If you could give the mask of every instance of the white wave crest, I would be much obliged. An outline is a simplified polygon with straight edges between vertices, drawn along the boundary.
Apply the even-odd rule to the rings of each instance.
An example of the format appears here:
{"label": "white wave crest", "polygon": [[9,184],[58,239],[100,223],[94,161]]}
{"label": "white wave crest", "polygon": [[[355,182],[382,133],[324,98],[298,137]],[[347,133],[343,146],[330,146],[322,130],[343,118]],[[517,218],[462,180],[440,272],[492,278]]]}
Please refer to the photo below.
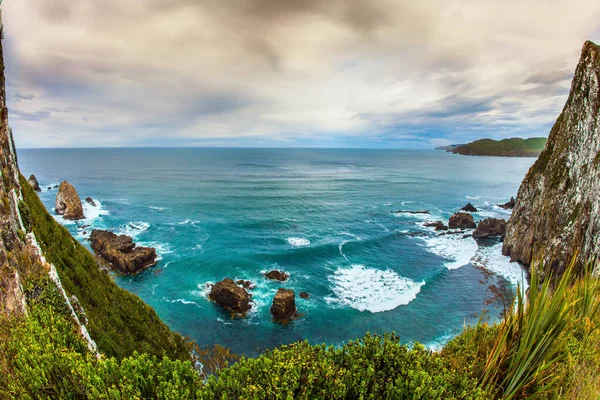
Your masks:
{"label": "white wave crest", "polygon": [[349,267],[339,268],[328,279],[334,285],[333,290],[335,297],[326,298],[327,303],[336,303],[354,308],[360,311],[369,311],[373,313],[387,311],[409,303],[414,300],[425,282],[417,282],[401,276],[390,270],[381,271],[356,264]]}
{"label": "white wave crest", "polygon": [[470,196],[466,195],[468,196],[464,196],[468,199],[472,200],[476,200],[480,199],[480,196]]}
{"label": "white wave crest", "polygon": [[135,238],[141,234],[149,229],[151,225],[149,223],[141,221],[137,221],[135,222],[130,222],[120,227],[120,229],[116,232],[119,234],[123,234]]}
{"label": "white wave crest", "polygon": [[419,238],[425,241],[425,243],[429,251],[447,260],[444,264],[445,267],[450,270],[456,269],[468,264],[476,253],[478,249],[477,242],[471,237],[463,238],[463,234],[450,234],[442,236],[428,237]]}
{"label": "white wave crest", "polygon": [[287,243],[295,247],[302,247],[310,245],[310,241],[308,239],[304,238],[291,237],[286,239]]}

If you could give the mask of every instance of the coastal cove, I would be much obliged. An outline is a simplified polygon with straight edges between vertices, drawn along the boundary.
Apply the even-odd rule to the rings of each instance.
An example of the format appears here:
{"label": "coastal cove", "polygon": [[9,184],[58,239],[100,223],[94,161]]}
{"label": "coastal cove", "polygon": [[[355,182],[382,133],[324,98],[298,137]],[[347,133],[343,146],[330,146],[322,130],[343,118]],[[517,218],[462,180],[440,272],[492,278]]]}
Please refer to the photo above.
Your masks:
{"label": "coastal cove", "polygon": [[[436,348],[461,331],[465,321],[474,322],[486,308],[492,321],[496,321],[503,304],[491,300],[495,288],[513,288],[522,277],[519,266],[502,257],[497,239],[478,243],[461,235],[436,236],[440,232],[421,226],[426,220],[446,220],[469,201],[479,210],[473,214],[476,221],[489,217],[508,219],[511,213],[496,206],[515,196],[522,180],[535,158],[461,157],[438,151],[286,149],[51,149],[45,150],[19,150],[19,164],[24,175],[35,173],[43,190],[38,195],[52,214],[56,192],[53,186],[66,179],[74,185],[82,198],[92,197],[97,205],[84,204],[85,220],[75,222],[56,217],[89,249],[86,239],[95,227],[131,235],[138,244],[155,247],[161,259],[157,266],[133,277],[115,275],[115,283],[143,298],[172,329],[195,340],[201,347],[218,343],[238,354],[255,355],[261,350],[304,339],[314,343],[338,344],[371,333],[397,332],[404,342],[418,341]],[[227,277],[252,280],[257,286],[251,292],[255,304],[247,319],[234,320],[206,299],[207,285]],[[272,322],[268,306],[279,286],[309,293],[311,298],[296,300],[301,317],[285,327]],[[290,274],[290,280],[282,284],[265,280],[262,272],[278,268]],[[393,214],[393,210],[430,210],[430,214]],[[476,267],[483,267],[497,274],[490,274]]]}

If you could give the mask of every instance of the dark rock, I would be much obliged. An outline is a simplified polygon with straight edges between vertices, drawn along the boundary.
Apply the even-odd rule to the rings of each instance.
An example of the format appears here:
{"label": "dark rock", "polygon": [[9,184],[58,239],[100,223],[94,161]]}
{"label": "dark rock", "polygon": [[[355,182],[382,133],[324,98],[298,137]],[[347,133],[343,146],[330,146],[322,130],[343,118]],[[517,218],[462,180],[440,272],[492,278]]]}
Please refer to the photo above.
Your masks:
{"label": "dark rock", "polygon": [[441,221],[435,221],[433,222],[427,222],[423,224],[423,226],[428,227],[434,227],[436,231],[444,230],[448,230],[449,228]]}
{"label": "dark rock", "polygon": [[52,187],[50,186],[46,189],[48,190],[52,190]]}
{"label": "dark rock", "polygon": [[97,230],[93,230],[90,237],[91,245],[92,249],[112,266],[125,274],[135,274],[149,267],[156,265],[157,254],[154,248],[137,246],[133,242],[131,237],[124,235],[119,236],[109,231]]}
{"label": "dark rock", "polygon": [[395,211],[392,211],[392,213],[399,213],[416,214],[428,214],[431,212],[428,210],[399,210]]}
{"label": "dark rock", "polygon": [[470,202],[465,205],[465,206],[461,208],[461,210],[469,212],[476,212],[478,211]]}
{"label": "dark rock", "polygon": [[300,294],[299,294],[302,299],[309,299],[310,295],[306,292],[300,292]]}
{"label": "dark rock", "polygon": [[289,274],[288,274],[283,271],[275,270],[273,270],[269,272],[264,274],[266,278],[271,279],[269,280],[285,281],[289,278]]}
{"label": "dark rock", "polygon": [[236,284],[241,286],[245,289],[253,290],[256,286],[254,283],[248,280],[238,280],[237,279]]}
{"label": "dark rock", "polygon": [[210,300],[232,313],[232,316],[244,317],[251,308],[251,295],[243,288],[238,285],[232,279],[226,278],[212,286],[211,290],[208,296]]}
{"label": "dark rock", "polygon": [[40,193],[41,189],[38,182],[36,177],[33,174],[29,177],[28,181],[29,185],[36,191]]}
{"label": "dark rock", "polygon": [[96,203],[95,202],[91,197],[87,197],[85,200],[87,203],[95,207],[96,207]]}
{"label": "dark rock", "polygon": [[276,322],[286,323],[297,316],[297,311],[295,303],[295,294],[293,290],[279,288],[274,298],[270,311],[274,318]]}
{"label": "dark rock", "polygon": [[62,215],[65,219],[72,220],[77,220],[85,218],[83,212],[82,204],[80,198],[75,189],[71,184],[66,181],[61,183],[56,199],[55,210],[58,215]]}
{"label": "dark rock", "polygon": [[477,228],[472,215],[464,212],[458,212],[451,216],[449,220],[449,229],[472,229]]}
{"label": "dark rock", "polygon": [[506,221],[502,219],[491,218],[487,218],[479,222],[472,236],[477,239],[492,237],[500,236],[500,237],[504,235],[506,228]]}
{"label": "dark rock", "polygon": [[55,189],[59,188],[59,185],[56,185],[52,187]]}
{"label": "dark rock", "polygon": [[505,203],[501,204],[496,204],[500,207],[504,209],[513,209],[516,203],[514,197],[511,197],[509,201]]}
{"label": "dark rock", "polygon": [[410,231],[412,232],[401,233],[402,235],[410,237],[425,237],[429,235],[425,232],[417,231]]}

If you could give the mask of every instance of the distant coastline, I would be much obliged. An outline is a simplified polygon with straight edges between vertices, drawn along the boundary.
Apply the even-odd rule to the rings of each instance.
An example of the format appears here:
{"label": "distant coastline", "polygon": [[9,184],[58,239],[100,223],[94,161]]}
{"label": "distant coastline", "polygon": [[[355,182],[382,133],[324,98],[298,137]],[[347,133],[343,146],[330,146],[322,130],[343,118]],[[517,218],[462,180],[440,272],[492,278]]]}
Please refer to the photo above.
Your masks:
{"label": "distant coastline", "polygon": [[456,144],[445,146],[436,147],[435,150],[443,150],[455,154],[477,156],[491,156],[514,157],[538,157],[548,140],[543,137],[525,139],[517,138],[504,139],[499,141],[491,139],[481,139],[465,144]]}

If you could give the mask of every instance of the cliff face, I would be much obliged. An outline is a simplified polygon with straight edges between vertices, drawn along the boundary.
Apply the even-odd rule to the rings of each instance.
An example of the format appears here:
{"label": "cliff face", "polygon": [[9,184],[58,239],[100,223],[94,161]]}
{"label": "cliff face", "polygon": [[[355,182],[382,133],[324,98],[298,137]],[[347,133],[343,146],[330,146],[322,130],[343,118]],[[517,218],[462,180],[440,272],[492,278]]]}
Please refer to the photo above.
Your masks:
{"label": "cliff face", "polygon": [[[567,102],[551,131],[546,146],[537,161],[531,168],[520,186],[514,211],[508,223],[502,252],[514,260],[535,268],[544,276],[552,272],[560,274],[575,256],[579,268],[600,255],[600,46],[589,41],[584,44],[580,60],[575,73]],[[596,272],[599,264],[596,260]]]}

